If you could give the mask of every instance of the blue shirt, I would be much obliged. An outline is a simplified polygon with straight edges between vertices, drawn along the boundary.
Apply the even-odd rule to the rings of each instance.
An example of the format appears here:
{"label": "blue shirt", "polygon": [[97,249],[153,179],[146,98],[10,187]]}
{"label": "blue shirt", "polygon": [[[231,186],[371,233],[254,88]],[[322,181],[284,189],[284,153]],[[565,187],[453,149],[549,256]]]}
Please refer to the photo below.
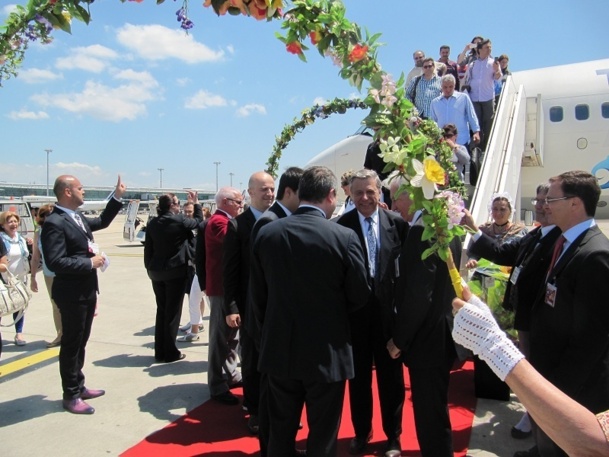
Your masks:
{"label": "blue shirt", "polygon": [[[424,76],[413,78],[407,86],[406,94],[408,99],[413,102],[421,115],[427,118],[431,118],[431,103],[434,98],[441,94],[441,78],[435,75],[427,81]],[[413,100],[414,89],[416,83],[416,96]]]}
{"label": "blue shirt", "polygon": [[469,82],[471,89],[469,92],[470,97],[473,102],[485,102],[494,99],[495,94],[494,90],[495,72],[493,64],[494,64],[494,59],[490,56],[486,59],[478,59],[469,66]]}
{"label": "blue shirt", "polygon": [[470,137],[469,133],[470,129],[474,132],[480,131],[480,126],[471,101],[467,95],[460,92],[454,91],[452,95],[447,99],[443,94],[435,98],[431,103],[431,117],[441,129],[445,124],[454,124],[458,130],[457,143],[461,145],[465,145],[469,143]]}

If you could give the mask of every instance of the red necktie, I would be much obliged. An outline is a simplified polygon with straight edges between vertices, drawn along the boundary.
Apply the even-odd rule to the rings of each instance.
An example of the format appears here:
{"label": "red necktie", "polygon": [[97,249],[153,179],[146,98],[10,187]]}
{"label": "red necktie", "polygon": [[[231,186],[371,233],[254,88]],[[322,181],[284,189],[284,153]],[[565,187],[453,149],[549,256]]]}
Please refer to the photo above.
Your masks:
{"label": "red necktie", "polygon": [[548,271],[548,275],[550,274],[554,267],[562,251],[566,239],[562,234],[557,241],[555,245],[551,262]]}

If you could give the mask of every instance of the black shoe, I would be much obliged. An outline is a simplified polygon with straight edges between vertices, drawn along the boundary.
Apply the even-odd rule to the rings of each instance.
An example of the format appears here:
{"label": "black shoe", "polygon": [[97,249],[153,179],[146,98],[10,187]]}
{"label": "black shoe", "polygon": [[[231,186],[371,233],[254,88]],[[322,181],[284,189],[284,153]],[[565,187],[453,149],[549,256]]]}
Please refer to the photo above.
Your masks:
{"label": "black shoe", "polygon": [[180,353],[177,357],[177,358],[170,359],[163,361],[166,363],[171,363],[177,361],[182,360],[186,357],[185,353]]}
{"label": "black shoe", "polygon": [[372,438],[373,434],[372,429],[366,437],[355,437],[351,440],[349,448],[349,453],[352,455],[362,454],[368,443]]}
{"label": "black shoe", "polygon": [[247,426],[251,434],[256,435],[259,433],[259,421],[258,416],[252,414],[248,420],[248,422]]}
{"label": "black shoe", "polygon": [[524,451],[518,451],[514,453],[513,457],[540,457],[539,451],[537,446],[534,446],[528,450]]}
{"label": "black shoe", "polygon": [[239,404],[239,398],[234,395],[228,391],[218,395],[212,395],[211,398],[212,399],[218,402],[228,405],[235,405]]}
{"label": "black shoe", "polygon": [[514,426],[514,427],[511,428],[511,434],[512,438],[517,439],[524,439],[528,438],[532,435],[532,431],[530,431],[526,432],[519,429]]}
{"label": "black shoe", "polygon": [[398,438],[394,438],[392,439],[388,439],[386,448],[384,456],[387,457],[397,457],[401,456],[401,446],[400,439]]}

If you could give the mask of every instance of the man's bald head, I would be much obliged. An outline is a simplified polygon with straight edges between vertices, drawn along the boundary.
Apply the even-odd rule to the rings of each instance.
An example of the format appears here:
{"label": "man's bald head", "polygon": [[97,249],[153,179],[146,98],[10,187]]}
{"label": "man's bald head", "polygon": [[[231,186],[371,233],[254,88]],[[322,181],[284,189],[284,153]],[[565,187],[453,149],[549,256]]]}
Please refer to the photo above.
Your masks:
{"label": "man's bald head", "polygon": [[263,171],[252,174],[248,183],[248,193],[250,196],[250,205],[256,209],[263,212],[271,206],[274,200],[274,193],[275,189],[274,178],[269,174]]}

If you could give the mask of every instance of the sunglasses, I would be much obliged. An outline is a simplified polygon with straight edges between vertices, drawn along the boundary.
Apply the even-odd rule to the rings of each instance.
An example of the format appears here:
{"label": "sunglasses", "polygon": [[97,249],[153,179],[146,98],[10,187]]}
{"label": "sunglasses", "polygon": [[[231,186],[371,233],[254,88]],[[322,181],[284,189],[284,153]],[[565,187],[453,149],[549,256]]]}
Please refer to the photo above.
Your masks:
{"label": "sunglasses", "polygon": [[424,65],[423,68],[433,68],[433,65]]}

